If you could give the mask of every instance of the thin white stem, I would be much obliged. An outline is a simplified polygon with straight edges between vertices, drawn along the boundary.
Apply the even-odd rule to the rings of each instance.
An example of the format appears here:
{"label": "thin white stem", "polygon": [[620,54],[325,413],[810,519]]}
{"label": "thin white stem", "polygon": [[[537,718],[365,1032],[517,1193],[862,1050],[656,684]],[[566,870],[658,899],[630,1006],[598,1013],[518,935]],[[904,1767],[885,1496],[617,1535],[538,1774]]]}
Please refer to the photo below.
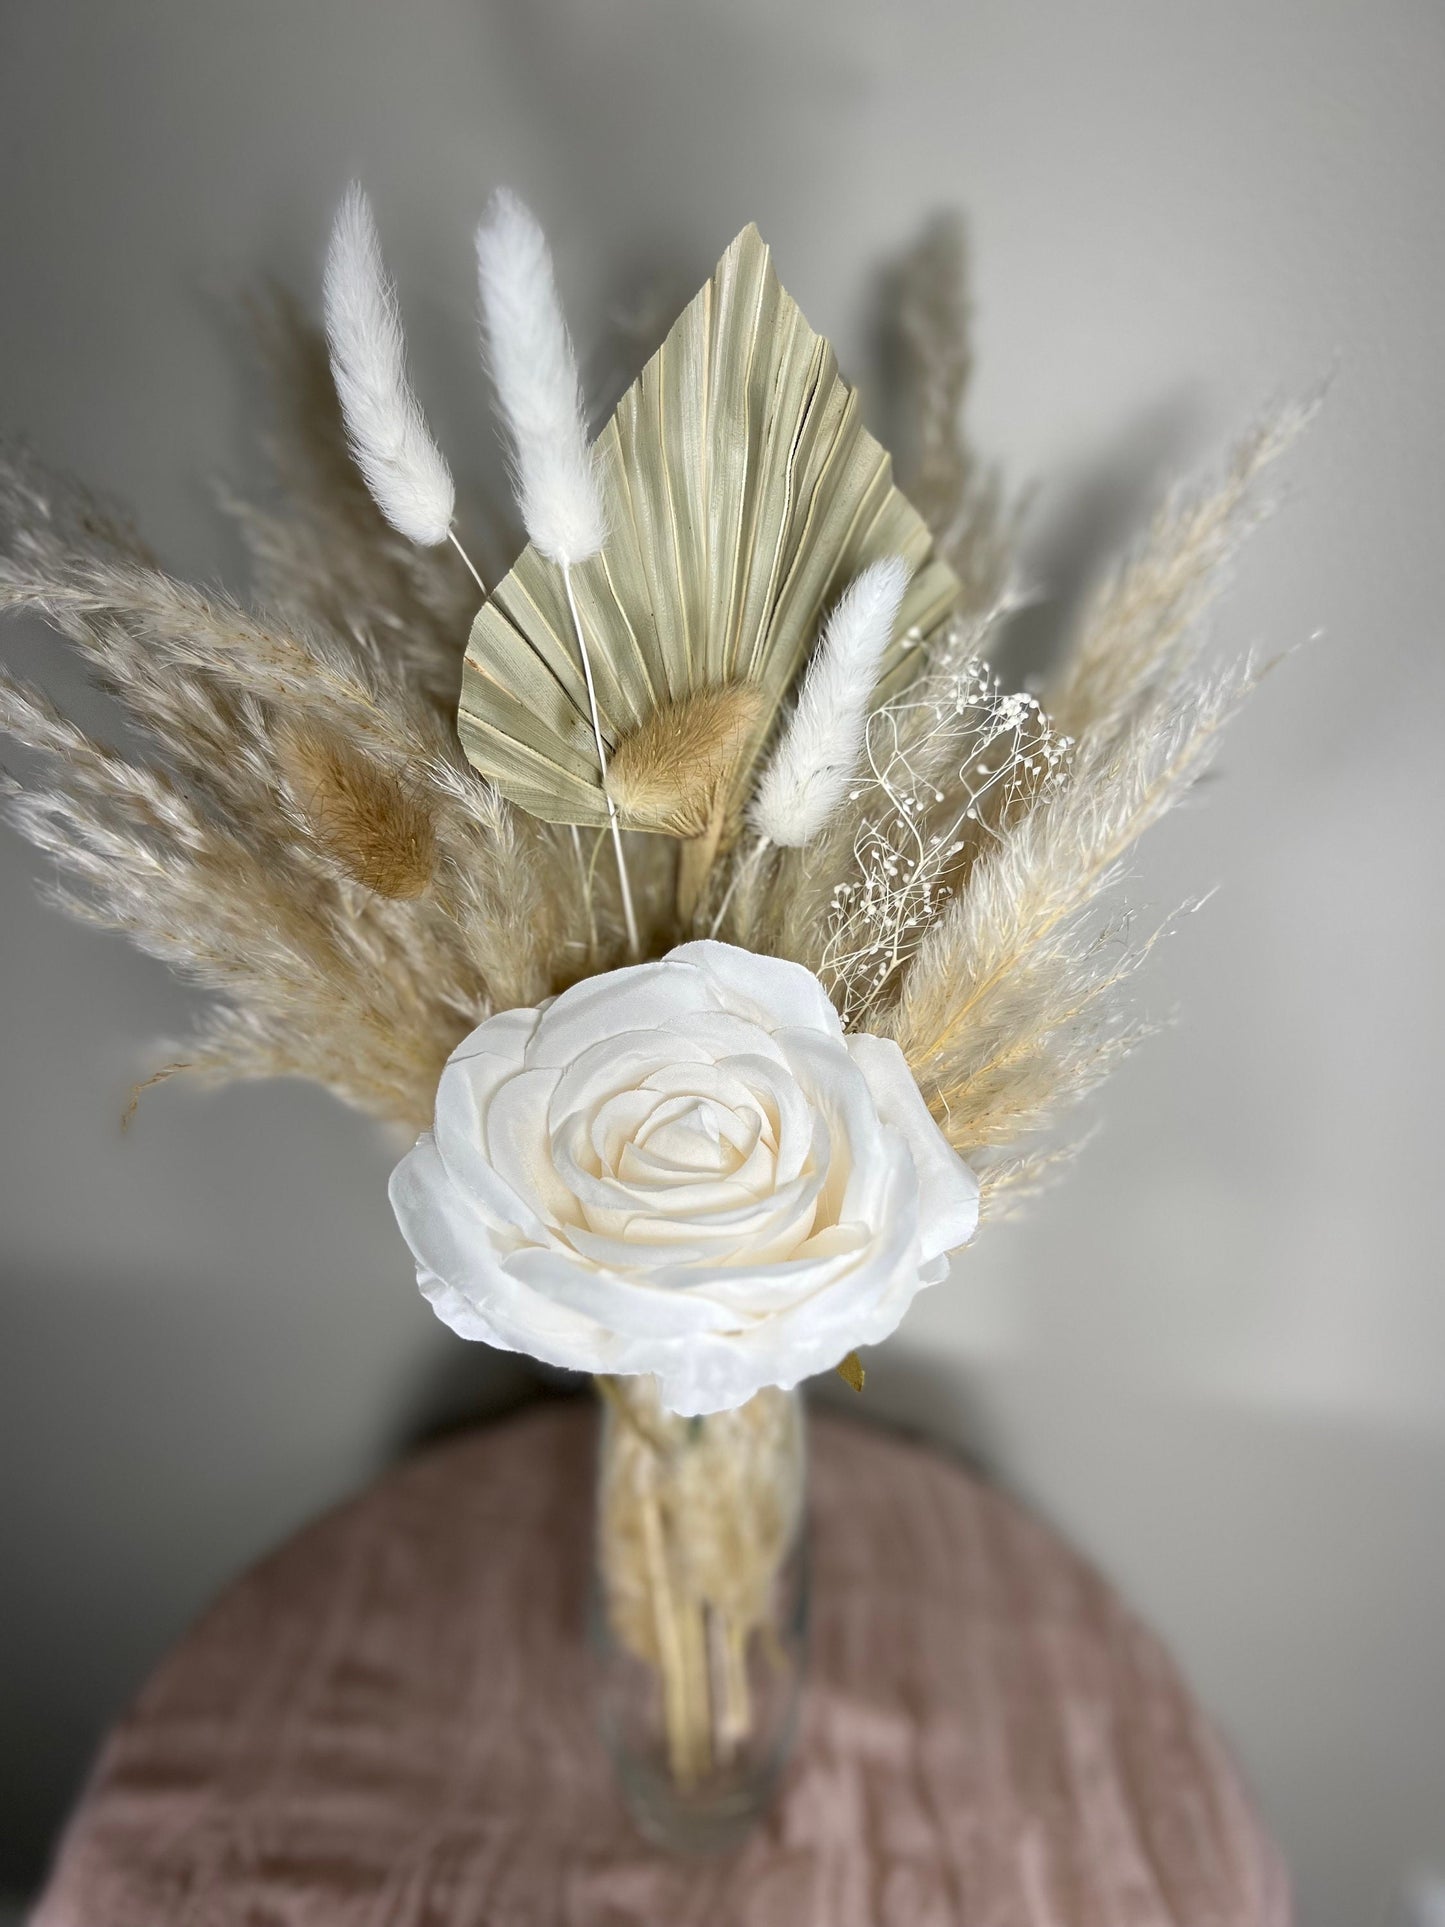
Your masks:
{"label": "thin white stem", "polygon": [[587,918],[588,936],[587,948],[589,957],[595,961],[598,948],[596,922],[594,910],[591,874],[583,851],[579,827],[574,823],[570,828],[572,844],[578,868],[580,885]]}
{"label": "thin white stem", "polygon": [[614,801],[606,789],[607,765],[589,653],[573,586],[570,567],[564,564],[561,570],[584,675],[596,751],[607,804],[609,823],[616,861],[630,953],[634,961],[640,960],[641,949],[622,837]]}
{"label": "thin white stem", "polygon": [[754,848],[743,862],[736,866],[709,931],[709,939],[716,939],[738,884],[744,875],[754,871],[771,845],[770,839],[763,835],[758,841]]}
{"label": "thin white stem", "polygon": [[448,527],[447,538],[451,543],[475,581],[484,599],[487,594],[486,584],[456,535],[454,529]]}

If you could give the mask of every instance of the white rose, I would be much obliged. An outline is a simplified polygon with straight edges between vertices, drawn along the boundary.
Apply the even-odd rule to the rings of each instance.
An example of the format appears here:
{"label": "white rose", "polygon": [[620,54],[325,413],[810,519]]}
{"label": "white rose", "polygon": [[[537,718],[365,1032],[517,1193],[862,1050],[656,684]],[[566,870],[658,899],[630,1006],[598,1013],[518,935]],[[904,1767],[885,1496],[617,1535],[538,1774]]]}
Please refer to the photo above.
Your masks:
{"label": "white rose", "polygon": [[689,942],[659,960],[585,980],[537,1009],[516,1009],[485,1020],[455,1051],[441,1076],[434,1124],[393,1172],[390,1198],[417,1263],[419,1284],[441,1318],[459,1334],[587,1373],[656,1373],[665,1405],[685,1415],[736,1407],[765,1385],[789,1386],[894,1331],[917,1290],[944,1277],[948,1253],[971,1237],[977,1223],[978,1182],[940,1135],[896,1044],[865,1033],[847,1036],[818,979],[801,966],[715,942]]}

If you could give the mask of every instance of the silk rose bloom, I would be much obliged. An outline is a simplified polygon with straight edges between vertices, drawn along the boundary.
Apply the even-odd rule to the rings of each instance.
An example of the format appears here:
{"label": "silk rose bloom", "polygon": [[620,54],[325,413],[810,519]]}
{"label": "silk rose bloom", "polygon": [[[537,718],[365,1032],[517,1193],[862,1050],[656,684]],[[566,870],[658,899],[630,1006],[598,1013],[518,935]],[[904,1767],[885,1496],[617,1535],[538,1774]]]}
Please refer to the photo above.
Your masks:
{"label": "silk rose bloom", "polygon": [[944,1277],[948,1252],[970,1238],[977,1223],[978,1183],[937,1130],[897,1045],[869,1034],[846,1035],[818,979],[801,966],[715,942],[689,942],[656,961],[585,980],[537,1009],[516,1009],[485,1020],[453,1053],[440,1079],[434,1127],[398,1165],[390,1185],[396,1217],[417,1261],[419,1287],[457,1333],[583,1372],[657,1375],[664,1405],[685,1415],[736,1407],[765,1385],[787,1387],[894,1331],[917,1290]]}

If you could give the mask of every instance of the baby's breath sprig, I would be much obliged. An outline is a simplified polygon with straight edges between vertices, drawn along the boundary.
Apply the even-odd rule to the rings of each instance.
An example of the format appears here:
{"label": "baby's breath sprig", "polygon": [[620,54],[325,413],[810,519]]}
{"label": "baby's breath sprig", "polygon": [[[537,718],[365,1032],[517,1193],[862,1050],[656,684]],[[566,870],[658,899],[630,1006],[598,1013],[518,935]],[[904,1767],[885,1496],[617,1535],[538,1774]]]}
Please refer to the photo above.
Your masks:
{"label": "baby's breath sprig", "polygon": [[945,648],[937,665],[909,693],[874,712],[865,736],[865,773],[847,799],[860,807],[849,869],[832,888],[820,974],[849,1023],[885,997],[939,911],[959,890],[980,847],[999,838],[1020,812],[1062,779],[1072,741],[1056,733],[1034,696],[1006,689],[982,657]]}

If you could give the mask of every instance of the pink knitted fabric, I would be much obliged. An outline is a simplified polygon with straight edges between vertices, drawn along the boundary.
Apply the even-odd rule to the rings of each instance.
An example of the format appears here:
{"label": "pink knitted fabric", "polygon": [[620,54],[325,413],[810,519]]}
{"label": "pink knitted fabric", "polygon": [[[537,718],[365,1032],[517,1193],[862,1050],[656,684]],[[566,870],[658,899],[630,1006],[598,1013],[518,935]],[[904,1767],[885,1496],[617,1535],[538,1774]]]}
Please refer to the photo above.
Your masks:
{"label": "pink knitted fabric", "polygon": [[593,1729],[582,1628],[591,1488],[592,1416],[584,1406],[544,1407],[427,1452],[303,1534],[235,1585],[162,1665],[103,1751],[32,1925],[36,1927],[729,1927],[1288,1927],[1287,1882],[1226,1755],[1162,1649],[1091,1570],[1016,1505],[933,1453],[863,1427],[820,1418],[813,1427],[814,1632],[808,1703],[795,1762],[771,1819],[730,1862],[670,1863],[631,1835]]}

